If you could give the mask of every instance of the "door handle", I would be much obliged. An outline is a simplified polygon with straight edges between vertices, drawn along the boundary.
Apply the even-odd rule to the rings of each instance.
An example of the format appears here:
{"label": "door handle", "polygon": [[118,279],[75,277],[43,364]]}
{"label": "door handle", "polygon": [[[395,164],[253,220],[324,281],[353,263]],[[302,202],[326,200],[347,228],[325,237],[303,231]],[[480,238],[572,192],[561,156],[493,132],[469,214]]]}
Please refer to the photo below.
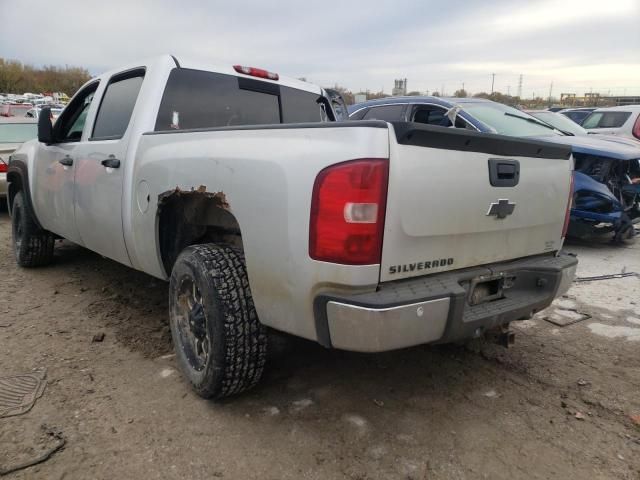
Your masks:
{"label": "door handle", "polygon": [[119,168],[120,166],[120,160],[116,158],[112,155],[109,156],[109,157],[101,162],[102,165],[108,168]]}
{"label": "door handle", "polygon": [[63,165],[64,166],[72,166],[73,164],[73,159],[67,155],[63,158],[59,160],[59,163]]}

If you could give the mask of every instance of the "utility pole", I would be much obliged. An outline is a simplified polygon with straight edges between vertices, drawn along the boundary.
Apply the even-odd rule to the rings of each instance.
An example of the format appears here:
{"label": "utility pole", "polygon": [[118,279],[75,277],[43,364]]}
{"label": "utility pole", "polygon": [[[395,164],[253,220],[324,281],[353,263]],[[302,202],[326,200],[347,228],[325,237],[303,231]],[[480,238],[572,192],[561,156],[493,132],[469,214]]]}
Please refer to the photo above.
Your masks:
{"label": "utility pole", "polygon": [[494,91],[494,87],[495,75],[497,74],[493,73],[491,74],[492,78],[491,89],[491,93],[492,95]]}
{"label": "utility pole", "polygon": [[511,85],[507,86],[507,95],[510,96],[510,86]]}
{"label": "utility pole", "polygon": [[465,84],[466,83],[462,82],[462,89],[464,92],[465,88]]}
{"label": "utility pole", "polygon": [[548,100],[549,106],[551,106],[552,98],[553,81],[552,83],[551,81],[549,92],[549,96]]}

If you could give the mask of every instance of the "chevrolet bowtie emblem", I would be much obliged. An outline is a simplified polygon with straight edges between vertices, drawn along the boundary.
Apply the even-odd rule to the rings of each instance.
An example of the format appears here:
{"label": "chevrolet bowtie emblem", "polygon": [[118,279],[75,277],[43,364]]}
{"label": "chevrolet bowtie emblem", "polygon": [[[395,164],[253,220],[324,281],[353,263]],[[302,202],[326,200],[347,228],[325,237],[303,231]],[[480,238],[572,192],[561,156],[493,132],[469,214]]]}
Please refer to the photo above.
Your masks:
{"label": "chevrolet bowtie emblem", "polygon": [[509,199],[499,199],[498,202],[491,203],[488,211],[486,215],[489,216],[495,216],[499,219],[503,219],[512,214],[515,208],[516,204],[514,203],[509,203]]}

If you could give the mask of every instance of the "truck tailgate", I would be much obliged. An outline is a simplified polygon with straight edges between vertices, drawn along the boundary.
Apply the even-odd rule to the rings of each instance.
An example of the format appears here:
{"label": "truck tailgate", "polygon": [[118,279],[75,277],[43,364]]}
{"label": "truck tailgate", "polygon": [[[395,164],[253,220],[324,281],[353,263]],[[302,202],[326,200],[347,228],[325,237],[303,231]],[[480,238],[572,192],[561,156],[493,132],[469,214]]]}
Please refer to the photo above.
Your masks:
{"label": "truck tailgate", "polygon": [[569,195],[572,165],[570,147],[536,141],[407,123],[394,123],[390,133],[390,167],[381,268],[382,282],[524,257],[531,255],[560,250],[562,242],[562,232]]}

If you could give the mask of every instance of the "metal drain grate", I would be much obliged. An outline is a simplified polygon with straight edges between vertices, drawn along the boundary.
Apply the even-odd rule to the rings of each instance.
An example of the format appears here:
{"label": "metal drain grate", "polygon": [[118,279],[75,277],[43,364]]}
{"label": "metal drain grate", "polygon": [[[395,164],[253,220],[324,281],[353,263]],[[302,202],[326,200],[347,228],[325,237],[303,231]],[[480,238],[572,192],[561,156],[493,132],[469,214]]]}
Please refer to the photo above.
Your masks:
{"label": "metal drain grate", "polygon": [[45,373],[32,373],[0,378],[0,418],[18,415],[26,413],[32,408],[36,400],[42,395],[46,384]]}
{"label": "metal drain grate", "polygon": [[543,319],[551,323],[561,327],[565,327],[582,321],[591,318],[591,315],[584,313],[578,311],[574,309],[557,308],[554,312],[547,316],[543,317]]}

